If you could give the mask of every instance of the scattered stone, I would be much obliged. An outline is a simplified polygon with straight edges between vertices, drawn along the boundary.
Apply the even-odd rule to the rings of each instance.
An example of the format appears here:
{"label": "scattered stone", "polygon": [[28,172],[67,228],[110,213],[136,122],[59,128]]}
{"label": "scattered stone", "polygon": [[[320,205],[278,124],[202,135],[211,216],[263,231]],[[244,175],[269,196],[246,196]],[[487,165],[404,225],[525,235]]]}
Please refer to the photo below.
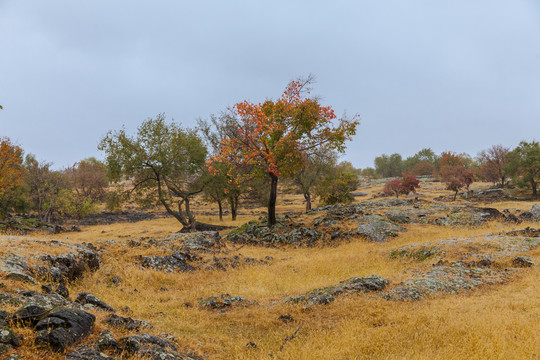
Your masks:
{"label": "scattered stone", "polygon": [[145,321],[141,320],[136,320],[128,317],[124,317],[118,316],[114,314],[102,321],[114,327],[121,328],[128,330],[133,331],[133,330],[138,331],[142,328],[154,328],[151,324]]}
{"label": "scattered stone", "polygon": [[285,298],[284,303],[294,304],[303,303],[307,303],[313,305],[325,305],[335,300],[335,296],[344,294],[374,292],[383,290],[388,284],[388,280],[378,276],[373,275],[368,277],[356,277],[345,280],[336,285],[312,290],[303,295],[291,296]]}
{"label": "scattered stone", "polygon": [[24,326],[29,326],[33,327],[43,318],[47,315],[48,310],[41,306],[33,304],[29,304],[22,307],[13,313],[10,319],[10,323],[16,324]]}
{"label": "scattered stone", "polygon": [[231,296],[228,294],[221,294],[221,295],[206,297],[208,298],[202,298],[198,299],[198,303],[200,307],[209,309],[214,310],[224,310],[234,305],[237,306],[243,306],[255,304],[257,302],[250,302],[243,298],[238,296]]}
{"label": "scattered stone", "polygon": [[419,261],[423,261],[436,255],[440,253],[441,249],[436,246],[420,246],[418,249],[417,245],[410,245],[402,247],[397,249],[391,250],[389,257],[393,259],[406,257]]}
{"label": "scattered stone", "polygon": [[251,341],[246,344],[246,348],[251,349],[256,349],[257,347],[257,345],[253,342]]}
{"label": "scattered stone", "polygon": [[112,307],[92,294],[88,293],[80,293],[77,297],[75,301],[77,303],[82,304],[80,305],[85,305],[89,304],[106,311],[115,312],[116,310]]}
{"label": "scattered stone", "polygon": [[84,248],[79,248],[77,253],[67,253],[56,256],[46,255],[42,257],[42,260],[50,265],[50,268],[42,267],[38,267],[36,271],[38,275],[44,278],[49,278],[53,281],[62,283],[68,281],[73,281],[81,277],[86,270],[94,271],[98,269],[100,265],[100,255],[94,251]]}
{"label": "scattered stone", "polygon": [[516,256],[512,261],[512,265],[515,267],[525,268],[526,267],[531,267],[535,265],[534,261],[531,258],[527,256]]}
{"label": "scattered stone", "polygon": [[17,334],[9,328],[1,325],[0,330],[0,355],[15,348],[21,346],[22,337]]}
{"label": "scattered stone", "polygon": [[66,354],[63,360],[113,360],[115,359],[97,350],[90,349],[84,348],[86,347],[82,347],[77,349]]}
{"label": "scattered stone", "polygon": [[171,255],[167,255],[162,257],[158,256],[149,257],[145,256],[140,256],[137,258],[143,268],[150,268],[155,270],[159,270],[167,272],[176,272],[193,271],[196,269],[192,266],[185,262],[193,258],[188,253],[180,252],[176,252]]}
{"label": "scattered stone", "polygon": [[121,352],[122,349],[120,345],[116,340],[110,330],[105,330],[100,333],[98,338],[96,341],[96,348],[101,351]]}
{"label": "scattered stone", "polygon": [[286,323],[289,322],[290,322],[294,321],[293,317],[291,315],[287,314],[282,314],[284,315],[280,315],[278,319],[279,320]]}
{"label": "scattered stone", "polygon": [[540,205],[538,204],[534,204],[531,209],[530,212],[532,215],[532,219],[535,221],[540,221]]}
{"label": "scattered stone", "polygon": [[14,272],[9,272],[5,277],[6,279],[15,281],[31,283],[32,284],[36,284],[36,280],[31,276],[17,271],[12,271]]}
{"label": "scattered stone", "polygon": [[92,333],[95,320],[95,316],[87,312],[81,310],[68,308],[57,308],[46,316],[43,320],[39,321],[35,327],[37,334],[35,341],[35,345],[48,345],[53,351],[62,352],[68,347],[77,343],[87,336]]}
{"label": "scattered stone", "polygon": [[42,285],[42,291],[47,294],[50,294],[55,293],[63,297],[68,300],[69,300],[69,291],[65,285],[61,284],[56,285],[50,284],[46,285]]}

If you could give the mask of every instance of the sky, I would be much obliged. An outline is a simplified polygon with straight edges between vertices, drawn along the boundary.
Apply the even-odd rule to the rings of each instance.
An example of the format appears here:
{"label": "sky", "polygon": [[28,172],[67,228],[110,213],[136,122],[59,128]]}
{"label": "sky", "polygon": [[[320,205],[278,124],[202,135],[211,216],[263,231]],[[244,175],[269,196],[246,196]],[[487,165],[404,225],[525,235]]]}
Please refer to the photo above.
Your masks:
{"label": "sky", "polygon": [[29,153],[60,168],[91,156],[104,157],[97,149],[98,142],[110,130],[126,129],[134,133],[141,122],[160,113],[186,127],[194,127],[198,118],[206,119],[243,100],[255,102],[278,98],[290,80],[313,73],[316,79],[312,93],[320,97],[323,104],[332,106],[338,114],[359,115],[362,121],[342,158],[360,168],[372,166],[374,158],[382,154],[399,153],[406,158],[423,148],[431,148],[437,153],[444,151],[466,152],[473,155],[496,144],[513,147],[523,140],[540,140],[540,0],[461,0],[445,1],[421,0],[281,1],[202,1],[47,0],[0,0],[0,106],[0,137],[8,137]]}

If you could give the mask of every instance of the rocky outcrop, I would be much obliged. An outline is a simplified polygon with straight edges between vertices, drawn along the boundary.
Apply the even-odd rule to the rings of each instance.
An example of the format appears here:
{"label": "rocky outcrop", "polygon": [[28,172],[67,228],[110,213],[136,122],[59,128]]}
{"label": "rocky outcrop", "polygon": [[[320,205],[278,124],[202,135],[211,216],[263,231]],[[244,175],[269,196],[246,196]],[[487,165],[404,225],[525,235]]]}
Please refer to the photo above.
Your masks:
{"label": "rocky outcrop", "polygon": [[90,305],[99,309],[112,312],[115,312],[115,309],[109,305],[92,294],[88,293],[80,293],[77,297],[75,301],[77,303],[78,303],[82,305]]}
{"label": "rocky outcrop", "polygon": [[284,303],[294,304],[303,303],[314,305],[324,305],[334,301],[336,296],[348,294],[374,292],[383,290],[388,284],[388,280],[378,276],[373,275],[368,277],[356,277],[345,280],[336,285],[312,290],[303,295],[291,296],[287,297],[284,301]]}

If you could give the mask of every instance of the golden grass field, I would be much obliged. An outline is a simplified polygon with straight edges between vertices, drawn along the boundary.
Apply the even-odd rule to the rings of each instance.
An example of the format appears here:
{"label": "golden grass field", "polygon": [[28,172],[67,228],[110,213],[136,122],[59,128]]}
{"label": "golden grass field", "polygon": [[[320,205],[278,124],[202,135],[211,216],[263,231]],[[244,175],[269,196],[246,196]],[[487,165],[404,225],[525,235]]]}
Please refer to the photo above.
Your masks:
{"label": "golden grass field", "polygon": [[[422,244],[448,238],[467,237],[523,228],[528,224],[515,225],[497,222],[478,227],[444,227],[414,224],[407,225],[407,231],[385,243],[371,243],[358,238],[332,247],[296,248],[273,248],[227,245],[231,253],[257,258],[274,257],[270,264],[247,266],[225,271],[203,270],[190,273],[168,273],[140,269],[133,259],[138,255],[166,255],[162,250],[155,248],[132,248],[125,246],[126,235],[133,238],[165,235],[179,230],[179,224],[171,217],[134,223],[83,227],[83,232],[41,237],[76,243],[85,242],[101,245],[108,239],[116,240],[119,245],[107,245],[100,270],[68,286],[73,298],[79,292],[90,292],[117,309],[128,305],[132,313],[118,313],[151,322],[155,328],[150,333],[173,333],[181,352],[193,352],[206,359],[540,359],[540,266],[524,269],[515,275],[505,284],[482,287],[473,291],[455,295],[440,295],[414,302],[398,302],[388,301],[374,294],[343,296],[328,305],[305,307],[282,304],[284,298],[357,276],[379,275],[389,280],[391,285],[404,280],[412,269],[432,266],[430,260],[420,263],[407,259],[389,259],[388,252],[397,247],[410,244]],[[224,313],[205,310],[195,306],[199,298],[224,293],[258,301],[257,306],[233,307]],[[24,346],[15,351],[24,359],[62,359],[61,355],[34,348],[31,330],[16,328],[25,338]],[[0,252],[53,253],[58,250],[6,243],[2,241]],[[285,195],[293,204],[278,207],[279,212],[303,210],[301,196]],[[430,198],[438,194],[451,195],[439,184],[432,184],[421,190],[423,197]],[[518,201],[488,205],[497,208],[530,209],[533,202]],[[40,287],[5,280],[8,290],[17,288],[40,291]],[[97,320],[93,337],[107,327],[100,322],[107,314],[96,312]],[[526,254],[540,263],[540,247]],[[290,314],[295,321],[287,323],[277,320],[281,314]],[[225,224],[238,225],[254,217],[242,214],[237,222]],[[300,328],[299,333],[279,350],[285,338]],[[116,287],[109,282],[114,274],[122,280]],[[218,223],[217,218],[202,216],[201,221]],[[377,192],[377,187],[362,187],[358,191]],[[112,330],[118,336],[128,333]],[[255,348],[245,346],[250,342],[256,344]],[[478,189],[488,184],[474,184]],[[192,307],[183,306],[187,302],[193,303]]]}

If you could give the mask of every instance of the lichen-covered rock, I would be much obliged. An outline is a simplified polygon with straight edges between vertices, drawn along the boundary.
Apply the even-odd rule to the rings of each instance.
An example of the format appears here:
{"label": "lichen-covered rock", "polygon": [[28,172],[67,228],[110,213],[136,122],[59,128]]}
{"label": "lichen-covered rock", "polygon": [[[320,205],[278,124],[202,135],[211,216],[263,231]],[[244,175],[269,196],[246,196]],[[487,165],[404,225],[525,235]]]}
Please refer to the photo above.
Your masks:
{"label": "lichen-covered rock", "polygon": [[534,204],[531,209],[530,212],[534,221],[540,221],[540,205],[538,204]]}
{"label": "lichen-covered rock", "polygon": [[374,292],[383,290],[388,284],[388,280],[378,276],[373,275],[368,277],[356,277],[345,280],[335,285],[312,290],[303,295],[290,296],[285,299],[283,303],[293,304],[306,303],[314,305],[325,305],[335,300],[335,296],[344,294]]}
{"label": "lichen-covered rock", "polygon": [[109,305],[92,294],[88,293],[80,293],[77,297],[75,301],[75,302],[80,304],[83,305],[91,305],[103,310],[113,312],[115,312],[115,309]]}
{"label": "lichen-covered rock", "polygon": [[54,285],[52,284],[48,284],[46,285],[42,285],[42,291],[47,294],[50,294],[55,293],[61,296],[67,300],[69,300],[69,291],[67,287],[65,285],[61,284]]}
{"label": "lichen-covered rock", "polygon": [[35,341],[35,345],[48,346],[54,351],[62,352],[68,347],[77,343],[92,333],[95,320],[95,316],[87,312],[81,310],[68,308],[57,308],[49,313],[43,320],[39,321],[35,327],[37,334]]}
{"label": "lichen-covered rock", "polygon": [[531,258],[527,256],[516,256],[512,261],[512,265],[515,267],[525,268],[526,267],[531,267],[535,265],[534,261]]}
{"label": "lichen-covered rock", "polygon": [[389,221],[380,216],[376,215],[369,215],[363,217],[359,219],[359,223],[357,231],[357,234],[371,241],[376,242],[382,242],[386,241],[390,237],[394,237],[398,236],[399,232],[405,231],[406,229]]}
{"label": "lichen-covered rock", "polygon": [[231,296],[228,294],[219,294],[221,295],[211,296],[206,298],[202,298],[198,299],[198,303],[200,307],[213,310],[223,310],[232,306],[243,306],[255,304],[255,302],[251,302],[242,297],[238,296]]}
{"label": "lichen-covered rock", "polygon": [[1,325],[0,330],[0,355],[8,351],[21,345],[22,337],[9,328]]}
{"label": "lichen-covered rock", "polygon": [[10,321],[11,323],[24,326],[34,326],[42,319],[47,315],[48,310],[42,306],[37,305],[33,304],[29,304],[20,308],[11,315]]}
{"label": "lichen-covered rock", "polygon": [[103,353],[98,350],[90,349],[85,347],[77,348],[77,349],[66,354],[63,360],[113,360],[115,359]]}
{"label": "lichen-covered rock", "polygon": [[86,270],[94,271],[98,269],[100,265],[100,257],[98,253],[90,249],[79,247],[76,253],[67,253],[56,256],[46,255],[42,257],[42,261],[49,264],[49,268],[41,266],[36,269],[36,273],[40,276],[56,282],[60,282],[73,281],[81,277]]}
{"label": "lichen-covered rock", "polygon": [[183,252],[176,252],[171,255],[161,256],[154,256],[150,257],[146,256],[140,256],[137,258],[139,262],[143,268],[147,268],[169,272],[177,272],[194,271],[195,269],[194,267],[187,263],[187,261],[192,259],[191,255],[187,253]]}
{"label": "lichen-covered rock", "polygon": [[392,289],[387,293],[380,295],[389,300],[399,301],[410,300],[419,300],[429,295],[444,294],[455,294],[471,290],[481,285],[504,283],[510,274],[502,270],[492,269],[481,266],[475,267],[461,262],[457,262],[447,266],[448,265],[435,266],[431,269],[425,272],[421,272],[416,274],[409,280]]}
{"label": "lichen-covered rock", "polygon": [[152,328],[153,326],[149,323],[143,320],[138,320],[127,317],[123,317],[115,315],[111,315],[111,316],[103,320],[103,322],[117,328],[121,328],[132,331],[138,331],[142,328]]}

